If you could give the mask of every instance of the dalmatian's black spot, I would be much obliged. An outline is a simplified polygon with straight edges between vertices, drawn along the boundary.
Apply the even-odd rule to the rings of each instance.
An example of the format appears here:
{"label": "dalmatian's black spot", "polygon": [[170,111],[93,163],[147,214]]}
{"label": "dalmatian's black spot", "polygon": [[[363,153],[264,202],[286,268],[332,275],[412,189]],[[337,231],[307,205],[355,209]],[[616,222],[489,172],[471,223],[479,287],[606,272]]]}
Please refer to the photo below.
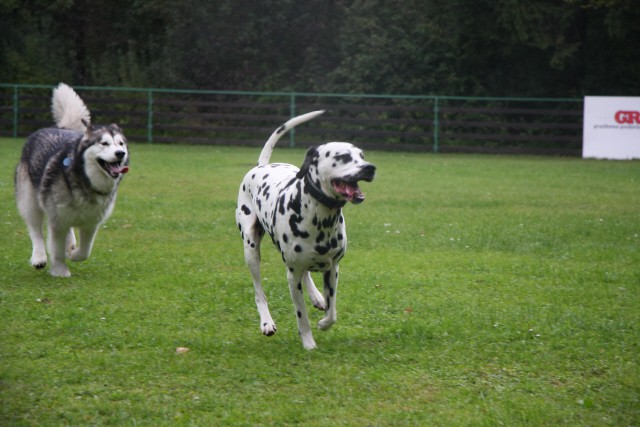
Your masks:
{"label": "dalmatian's black spot", "polygon": [[241,207],[242,212],[246,215],[250,215],[251,214],[251,210],[245,205],[243,204]]}
{"label": "dalmatian's black spot", "polygon": [[298,229],[298,224],[302,223],[303,219],[304,218],[297,216],[299,215],[292,214],[289,219],[289,223],[293,236],[303,238],[308,238],[310,234],[306,231]]}
{"label": "dalmatian's black spot", "polygon": [[341,241],[344,239],[344,235],[343,237],[342,233],[338,233],[338,240]]}
{"label": "dalmatian's black spot", "polygon": [[314,245],[314,249],[318,254],[322,255],[324,255],[330,250],[330,246],[326,246],[316,245],[315,247]]}
{"label": "dalmatian's black spot", "polygon": [[325,235],[323,231],[322,232],[321,230],[316,239],[316,243],[320,243],[325,237]]}
{"label": "dalmatian's black spot", "polygon": [[302,284],[300,281],[297,286],[298,289],[301,293],[302,291]]}
{"label": "dalmatian's black spot", "polygon": [[292,185],[293,183],[297,181],[297,177],[296,179],[295,177],[293,178],[285,185],[284,189],[286,189]]}
{"label": "dalmatian's black spot", "polygon": [[330,271],[326,271],[323,275],[323,282],[325,287],[329,286],[330,284],[331,275],[330,277],[331,272]]}
{"label": "dalmatian's black spot", "polygon": [[266,174],[261,178],[264,180],[266,180],[269,176],[268,172],[267,174]]}
{"label": "dalmatian's black spot", "polygon": [[256,203],[258,207],[258,210],[261,211],[262,209],[262,203],[261,199],[257,199]]}
{"label": "dalmatian's black spot", "polygon": [[353,161],[353,158],[350,153],[347,153],[343,154],[338,154],[334,156],[335,161],[339,161],[345,164]]}
{"label": "dalmatian's black spot", "polygon": [[322,220],[322,227],[326,229],[330,228],[334,226],[337,218],[335,217],[337,216],[330,216]]}
{"label": "dalmatian's black spot", "polygon": [[288,243],[288,239],[289,241],[287,234],[283,234],[282,238],[285,244]]}
{"label": "dalmatian's black spot", "polygon": [[294,250],[294,251],[298,253],[302,252],[302,247],[299,245],[295,245]]}
{"label": "dalmatian's black spot", "polygon": [[301,195],[302,197],[301,190],[301,181],[298,181],[296,185],[296,192],[291,198],[287,206],[287,209],[292,210],[297,214],[300,215],[301,213]]}

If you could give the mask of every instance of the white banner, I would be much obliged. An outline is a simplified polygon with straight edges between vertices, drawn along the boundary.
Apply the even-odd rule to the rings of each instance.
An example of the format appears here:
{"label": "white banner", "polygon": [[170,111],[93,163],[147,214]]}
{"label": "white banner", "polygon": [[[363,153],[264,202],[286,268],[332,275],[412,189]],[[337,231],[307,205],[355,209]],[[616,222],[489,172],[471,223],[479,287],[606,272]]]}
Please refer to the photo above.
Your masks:
{"label": "white banner", "polygon": [[620,160],[640,158],[640,97],[602,97],[586,96],[584,100],[583,133],[583,158],[616,159]]}

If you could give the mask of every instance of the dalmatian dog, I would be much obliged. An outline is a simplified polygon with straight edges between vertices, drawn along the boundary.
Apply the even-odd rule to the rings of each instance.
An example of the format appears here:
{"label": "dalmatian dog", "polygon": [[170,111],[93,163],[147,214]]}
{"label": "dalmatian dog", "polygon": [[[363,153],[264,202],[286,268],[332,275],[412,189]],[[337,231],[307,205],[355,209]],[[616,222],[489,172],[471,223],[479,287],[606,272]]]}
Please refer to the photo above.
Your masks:
{"label": "dalmatian dog", "polygon": [[[336,296],[339,270],[338,263],[345,254],[347,238],[342,208],[348,202],[361,203],[365,197],[358,185],[359,181],[372,182],[377,168],[364,160],[363,152],[352,144],[343,142],[332,142],[309,148],[301,168],[288,164],[269,162],[275,144],[289,130],[324,113],[324,111],[315,111],[291,119],[275,131],[267,141],[259,157],[258,165],[246,174],[240,186],[236,214],[236,222],[243,240],[245,260],[250,270],[255,290],[255,299],[260,318],[260,329],[265,336],[273,335],[277,328],[271,316],[261,282],[260,267],[260,243],[266,231],[280,252],[287,269],[288,284],[296,314],[300,336],[305,349],[316,348],[303,297],[304,288],[312,304],[318,309],[325,311],[325,317],[318,322],[319,329],[327,330],[337,321]],[[318,291],[309,272],[322,272],[324,285],[322,294]]]}

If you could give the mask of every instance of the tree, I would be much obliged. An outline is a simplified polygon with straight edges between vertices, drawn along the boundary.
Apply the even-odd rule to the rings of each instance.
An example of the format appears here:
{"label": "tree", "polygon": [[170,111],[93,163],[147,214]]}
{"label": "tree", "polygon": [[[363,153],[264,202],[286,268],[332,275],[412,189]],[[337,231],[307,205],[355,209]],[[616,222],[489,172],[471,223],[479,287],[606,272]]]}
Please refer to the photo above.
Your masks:
{"label": "tree", "polygon": [[0,43],[0,82],[56,83],[63,80],[73,84],[259,90],[284,90],[329,92],[511,96],[577,97],[587,94],[627,95],[640,93],[640,57],[634,48],[640,41],[640,10],[633,0],[450,0],[446,2],[431,0],[262,0],[189,0],[179,3],[162,0],[143,1],[105,0],[99,4],[89,0],[5,0],[0,3],[0,24],[4,30]]}

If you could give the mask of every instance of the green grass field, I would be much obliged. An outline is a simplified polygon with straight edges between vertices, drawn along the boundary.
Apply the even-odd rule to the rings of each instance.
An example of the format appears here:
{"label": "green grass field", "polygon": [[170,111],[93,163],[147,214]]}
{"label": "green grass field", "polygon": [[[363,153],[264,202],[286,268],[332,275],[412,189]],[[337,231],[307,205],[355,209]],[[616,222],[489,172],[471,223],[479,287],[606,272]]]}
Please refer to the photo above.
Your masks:
{"label": "green grass field", "polygon": [[[60,279],[29,267],[30,241],[13,202],[13,172],[23,141],[1,139],[0,154],[0,425],[164,425],[459,426],[625,426],[640,425],[640,163],[560,158],[414,154],[367,152],[367,159],[379,166],[376,181],[362,185],[368,199],[361,205],[344,207],[350,246],[341,266],[337,324],[328,332],[314,331],[319,349],[305,352],[300,343],[282,261],[268,239],[263,243],[263,276],[278,334],[268,338],[261,336],[250,277],[234,220],[236,190],[243,175],[257,160],[259,149],[132,144],[132,167],[121,187],[116,209],[98,235],[91,259],[71,266],[72,279]],[[301,164],[303,150],[279,148],[272,160]],[[323,316],[315,309],[309,313],[313,324]],[[189,347],[188,353],[176,354],[177,347]]]}

